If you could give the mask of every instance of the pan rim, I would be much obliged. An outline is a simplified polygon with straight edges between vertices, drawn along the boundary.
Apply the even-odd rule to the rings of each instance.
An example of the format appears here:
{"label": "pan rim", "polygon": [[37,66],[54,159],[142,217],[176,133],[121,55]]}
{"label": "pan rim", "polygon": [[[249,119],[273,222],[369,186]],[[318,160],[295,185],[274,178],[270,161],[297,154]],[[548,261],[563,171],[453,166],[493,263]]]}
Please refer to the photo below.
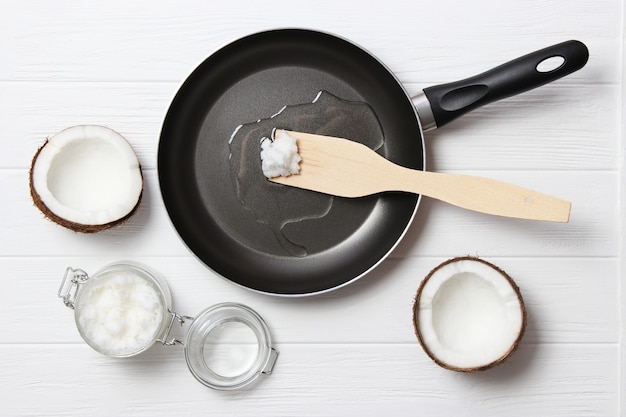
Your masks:
{"label": "pan rim", "polygon": [[[382,256],[378,256],[377,260],[364,270],[351,278],[338,284],[323,289],[305,292],[275,292],[252,287],[232,279],[217,271],[210,263],[205,260],[193,249],[180,232],[172,217],[165,201],[161,175],[158,176],[159,187],[168,215],[169,222],[177,233],[178,238],[195,258],[216,275],[230,283],[256,293],[285,298],[297,298],[313,296],[328,293],[347,286],[369,274],[388,258],[403,239],[413,223],[418,209],[422,200],[422,195],[417,195],[410,214],[407,218],[402,228],[402,232],[395,235],[393,244],[388,247]],[[172,106],[190,78],[203,64],[207,60],[220,51],[248,38],[276,32],[297,31],[329,36],[350,45],[366,54],[380,65],[393,80],[411,106],[420,135],[421,149],[421,169],[426,170],[426,153],[424,133],[419,115],[413,103],[412,98],[394,72],[382,61],[375,55],[365,48],[344,36],[322,30],[294,27],[285,27],[258,31],[234,38],[215,49],[200,62],[194,68],[184,79],[171,101],[162,123],[161,136]],[[158,147],[161,148],[161,140]]]}

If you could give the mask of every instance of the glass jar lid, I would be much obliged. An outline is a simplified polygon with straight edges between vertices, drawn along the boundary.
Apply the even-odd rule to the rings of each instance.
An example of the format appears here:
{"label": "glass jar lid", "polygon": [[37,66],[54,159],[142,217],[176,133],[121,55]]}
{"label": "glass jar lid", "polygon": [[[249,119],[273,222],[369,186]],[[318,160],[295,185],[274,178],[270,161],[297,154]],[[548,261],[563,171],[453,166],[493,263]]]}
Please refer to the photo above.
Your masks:
{"label": "glass jar lid", "polygon": [[267,326],[261,317],[249,307],[234,303],[223,303],[211,307],[203,311],[195,317],[188,331],[184,349],[186,361],[191,372],[198,381],[211,388],[223,390],[233,390],[246,386],[263,374],[270,374],[279,353],[272,347],[270,334]]}

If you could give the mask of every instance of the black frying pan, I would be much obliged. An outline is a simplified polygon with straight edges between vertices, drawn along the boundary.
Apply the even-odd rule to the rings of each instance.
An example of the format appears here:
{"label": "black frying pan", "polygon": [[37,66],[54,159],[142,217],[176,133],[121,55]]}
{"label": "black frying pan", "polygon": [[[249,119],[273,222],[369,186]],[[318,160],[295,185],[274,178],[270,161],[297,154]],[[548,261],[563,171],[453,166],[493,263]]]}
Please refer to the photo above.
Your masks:
{"label": "black frying pan", "polygon": [[[366,274],[387,256],[405,233],[417,209],[420,196],[398,193],[389,193],[357,199],[342,199],[270,183],[264,178],[260,168],[259,141],[277,127],[361,140],[394,162],[415,169],[424,169],[424,147],[422,130],[437,127],[480,105],[530,89],[564,76],[584,66],[589,52],[581,42],[569,41],[531,54],[475,77],[455,83],[428,88],[412,99],[389,70],[372,55],[349,41],[324,33],[309,30],[287,29],[257,33],[238,40],[220,49],[198,66],[183,84],[171,104],[163,124],[158,153],[159,182],[165,205],[173,225],[190,250],[211,269],[234,283],[265,293],[288,295],[314,294],[342,286]],[[558,68],[543,73],[536,70],[538,64],[555,55],[565,60]]]}

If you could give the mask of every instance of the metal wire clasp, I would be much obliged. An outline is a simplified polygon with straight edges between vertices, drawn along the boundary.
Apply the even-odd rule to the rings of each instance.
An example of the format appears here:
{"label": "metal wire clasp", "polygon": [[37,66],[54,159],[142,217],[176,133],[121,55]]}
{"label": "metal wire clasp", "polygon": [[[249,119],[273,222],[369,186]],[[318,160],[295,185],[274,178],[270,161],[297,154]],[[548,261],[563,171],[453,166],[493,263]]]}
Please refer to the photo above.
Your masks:
{"label": "metal wire clasp", "polygon": [[184,342],[176,338],[172,338],[168,340],[170,334],[175,322],[179,323],[181,327],[187,321],[193,321],[195,317],[180,315],[176,313],[168,310],[170,316],[170,321],[165,331],[164,332],[163,337],[156,340],[166,346],[172,346],[178,344],[185,345]]}
{"label": "metal wire clasp", "polygon": [[59,298],[62,298],[65,305],[74,310],[74,303],[80,285],[87,281],[89,278],[88,274],[83,269],[73,269],[72,267],[68,267],[66,271],[60,287],[57,294]]}

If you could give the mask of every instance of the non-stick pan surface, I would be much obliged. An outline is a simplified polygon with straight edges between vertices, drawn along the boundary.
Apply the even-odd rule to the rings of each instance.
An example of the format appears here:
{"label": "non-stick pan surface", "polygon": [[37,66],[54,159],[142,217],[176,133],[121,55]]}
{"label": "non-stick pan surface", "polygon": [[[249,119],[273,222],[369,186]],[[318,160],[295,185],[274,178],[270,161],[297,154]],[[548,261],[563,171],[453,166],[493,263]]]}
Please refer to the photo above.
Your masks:
{"label": "non-stick pan surface", "polygon": [[[262,176],[258,154],[259,141],[274,120],[282,128],[305,130],[313,122],[317,133],[354,138],[370,138],[377,151],[394,162],[415,169],[424,169],[424,149],[419,120],[410,98],[389,70],[367,52],[347,41],[334,36],[314,31],[289,29],[264,32],[245,37],[222,48],[205,60],[186,80],[173,100],[163,125],[158,154],[159,181],[165,205],[174,227],[191,251],[210,268],[227,279],[254,290],[272,294],[293,295],[318,293],[341,286],[363,275],[385,258],[406,231],[415,213],[420,196],[390,193],[358,199],[340,199],[269,183]],[[313,107],[301,107],[302,118],[292,106],[310,103],[323,91],[322,100]]]}

